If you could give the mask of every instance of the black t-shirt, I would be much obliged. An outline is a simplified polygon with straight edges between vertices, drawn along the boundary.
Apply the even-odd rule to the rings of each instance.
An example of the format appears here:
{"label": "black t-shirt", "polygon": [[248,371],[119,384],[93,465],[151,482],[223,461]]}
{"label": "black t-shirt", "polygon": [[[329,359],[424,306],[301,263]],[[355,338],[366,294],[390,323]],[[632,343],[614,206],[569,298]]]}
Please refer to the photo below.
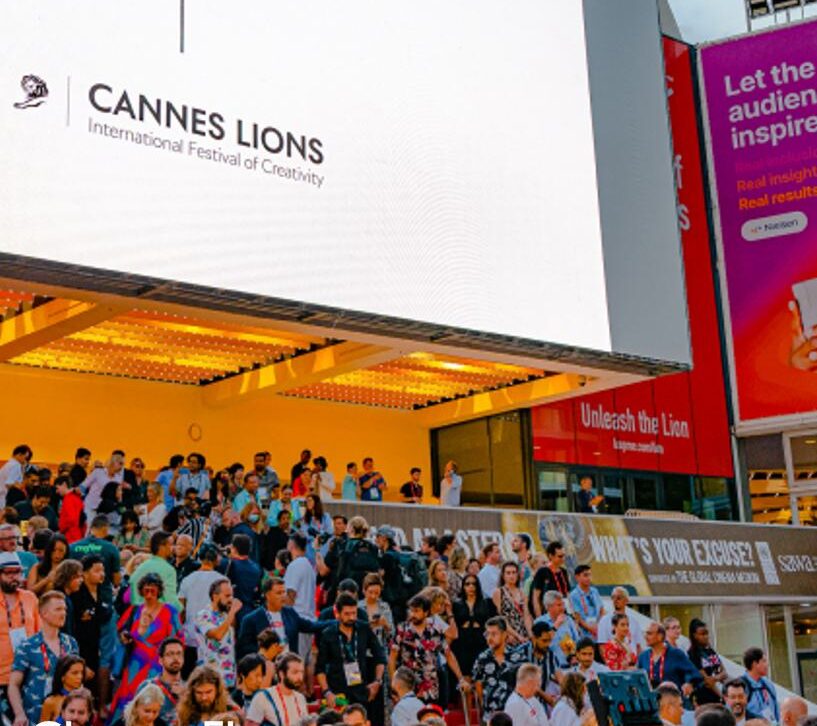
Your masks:
{"label": "black t-shirt", "polygon": [[25,490],[18,487],[9,487],[6,496],[6,507],[15,507],[19,503],[27,501],[28,498]]}
{"label": "black t-shirt", "polygon": [[274,569],[275,565],[275,557],[280,550],[286,549],[289,537],[289,534],[277,526],[272,526],[264,536],[261,554],[261,562],[262,566],[269,570]]}
{"label": "black t-shirt", "polygon": [[[547,564],[538,570],[534,576],[530,593],[529,604],[533,613],[533,593],[535,589],[540,590],[542,600],[547,592],[553,590],[560,592],[565,597],[569,596],[570,589],[570,583],[568,574],[566,568],[559,568],[555,574]],[[542,601],[542,606],[544,612],[544,605]]]}
{"label": "black t-shirt", "polygon": [[57,515],[50,505],[38,513],[34,511],[30,501],[23,499],[13,506],[18,513],[22,521],[26,521],[37,515],[45,517],[48,523],[48,527],[54,532],[59,532],[59,521]]}
{"label": "black t-shirt", "polygon": [[[719,675],[723,670],[723,665],[721,659],[712,648],[697,648],[691,647],[688,652],[689,657],[694,666],[700,671],[702,671],[708,676]],[[720,696],[702,683],[696,690],[694,696],[697,705],[722,702]]]}
{"label": "black t-shirt", "polygon": [[86,469],[79,465],[75,463],[72,467],[69,473],[69,476],[73,482],[74,486],[78,486],[87,478],[87,474]]}
{"label": "black t-shirt", "polygon": [[414,497],[422,498],[423,494],[423,489],[422,485],[409,480],[400,487],[400,494],[406,499],[410,499]]}
{"label": "black t-shirt", "polygon": [[94,598],[84,582],[78,591],[70,596],[74,613],[74,636],[79,645],[81,655],[85,660],[89,668],[95,671],[99,669],[100,655],[100,636],[102,626],[110,620],[113,614],[112,606],[104,602],[101,597]]}

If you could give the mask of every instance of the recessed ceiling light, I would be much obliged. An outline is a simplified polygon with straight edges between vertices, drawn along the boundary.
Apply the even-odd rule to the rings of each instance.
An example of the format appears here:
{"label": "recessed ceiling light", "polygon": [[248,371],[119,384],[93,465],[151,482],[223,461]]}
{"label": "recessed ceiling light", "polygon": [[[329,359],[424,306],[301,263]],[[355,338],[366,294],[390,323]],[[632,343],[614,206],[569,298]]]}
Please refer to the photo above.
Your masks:
{"label": "recessed ceiling light", "polygon": [[810,438],[812,439],[807,439],[803,442],[806,444],[811,445],[817,444],[817,439],[816,439]]}

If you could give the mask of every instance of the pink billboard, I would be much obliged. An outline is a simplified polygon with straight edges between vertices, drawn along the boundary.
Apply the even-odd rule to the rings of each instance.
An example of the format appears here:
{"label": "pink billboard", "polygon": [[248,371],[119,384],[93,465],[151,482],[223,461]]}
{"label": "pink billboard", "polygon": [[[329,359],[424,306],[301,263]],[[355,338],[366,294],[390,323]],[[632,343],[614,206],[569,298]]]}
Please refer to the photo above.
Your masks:
{"label": "pink billboard", "polygon": [[710,155],[715,183],[715,202],[726,291],[738,419],[743,422],[817,411],[817,23],[810,21],[701,48],[701,61],[709,129]]}

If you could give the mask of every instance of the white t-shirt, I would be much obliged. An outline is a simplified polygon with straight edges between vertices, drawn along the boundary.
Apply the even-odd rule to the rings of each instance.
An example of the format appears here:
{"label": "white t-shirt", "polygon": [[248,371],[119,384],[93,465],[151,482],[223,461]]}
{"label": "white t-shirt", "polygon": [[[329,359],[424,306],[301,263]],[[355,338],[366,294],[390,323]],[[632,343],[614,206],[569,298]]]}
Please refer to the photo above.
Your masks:
{"label": "white t-shirt", "polygon": [[556,705],[551,715],[550,722],[550,726],[581,726],[581,716],[577,715],[573,704],[563,696]]}
{"label": "white t-shirt", "polygon": [[511,719],[514,726],[549,726],[549,721],[543,705],[535,696],[529,699],[525,699],[515,690],[508,699],[505,705],[504,711]]}
{"label": "white t-shirt", "polygon": [[246,720],[258,723],[268,722],[277,726],[297,726],[302,718],[308,714],[306,699],[301,693],[293,692],[285,697],[279,685],[258,692],[254,695],[246,714]]}
{"label": "white t-shirt", "polygon": [[481,587],[483,595],[486,599],[490,599],[498,586],[500,574],[500,567],[486,563],[479,572],[478,577]]}
{"label": "white t-shirt", "polygon": [[5,507],[6,496],[8,485],[23,482],[23,466],[15,459],[11,457],[0,469],[0,507]]}
{"label": "white t-shirt", "polygon": [[459,507],[461,499],[462,477],[452,471],[450,480],[444,477],[441,482],[440,489],[440,500],[442,506]]}
{"label": "white t-shirt", "polygon": [[292,561],[286,570],[284,580],[287,591],[292,590],[296,593],[294,608],[301,616],[315,620],[316,598],[316,575],[308,559],[304,556],[300,556]]}
{"label": "white t-shirt", "polygon": [[334,476],[331,472],[325,471],[320,473],[313,474],[313,483],[317,475],[320,479],[318,493],[323,503],[332,500],[336,484]]}
{"label": "white t-shirt", "polygon": [[181,581],[177,597],[184,600],[185,610],[185,638],[187,645],[192,646],[196,644],[196,637],[195,616],[201,611],[211,607],[211,599],[209,595],[209,588],[213,582],[225,579],[224,575],[214,570],[199,570],[188,575]]}
{"label": "white t-shirt", "polygon": [[[611,641],[613,638],[612,619],[614,611],[606,614],[599,620],[597,642],[604,643]],[[628,617],[630,636],[629,641],[634,653],[638,646],[644,647],[644,641],[641,627],[635,617],[628,613]]]}
{"label": "white t-shirt", "polygon": [[124,469],[120,469],[116,474],[110,475],[106,467],[98,467],[93,469],[83,482],[82,486],[84,490],[84,510],[89,522],[94,516],[101,500],[101,496],[104,489],[107,484],[112,481],[119,483],[123,481],[124,473]]}
{"label": "white t-shirt", "polygon": [[[165,505],[161,502],[152,510],[140,516],[140,522],[142,527],[148,531],[151,535],[162,528],[162,524],[167,512]],[[208,600],[208,607],[209,605],[209,598]]]}

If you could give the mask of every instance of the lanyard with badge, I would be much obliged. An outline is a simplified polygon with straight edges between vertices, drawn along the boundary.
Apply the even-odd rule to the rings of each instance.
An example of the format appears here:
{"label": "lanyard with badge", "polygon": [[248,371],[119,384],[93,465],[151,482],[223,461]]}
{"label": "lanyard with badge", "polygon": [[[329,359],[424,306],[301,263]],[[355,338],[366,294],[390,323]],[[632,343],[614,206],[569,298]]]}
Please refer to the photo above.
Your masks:
{"label": "lanyard with badge", "polygon": [[[44,669],[46,673],[50,673],[51,669],[51,661],[48,654],[49,653],[49,649],[43,640],[40,646],[41,653],[43,658]],[[67,655],[63,647],[62,640],[60,640],[58,654],[60,659]]]}
{"label": "lanyard with badge", "polygon": [[353,624],[353,632],[351,642],[347,642],[340,630],[338,632],[339,639],[343,661],[344,672],[347,684],[350,688],[364,684],[359,664],[356,657],[357,649],[357,630]]}
{"label": "lanyard with badge", "polygon": [[25,613],[22,601],[18,596],[18,605],[20,612],[20,619],[22,626],[17,628],[13,628],[11,611],[9,607],[8,599],[4,596],[4,600],[7,618],[9,636],[13,652],[17,649],[28,636],[25,625]]}

